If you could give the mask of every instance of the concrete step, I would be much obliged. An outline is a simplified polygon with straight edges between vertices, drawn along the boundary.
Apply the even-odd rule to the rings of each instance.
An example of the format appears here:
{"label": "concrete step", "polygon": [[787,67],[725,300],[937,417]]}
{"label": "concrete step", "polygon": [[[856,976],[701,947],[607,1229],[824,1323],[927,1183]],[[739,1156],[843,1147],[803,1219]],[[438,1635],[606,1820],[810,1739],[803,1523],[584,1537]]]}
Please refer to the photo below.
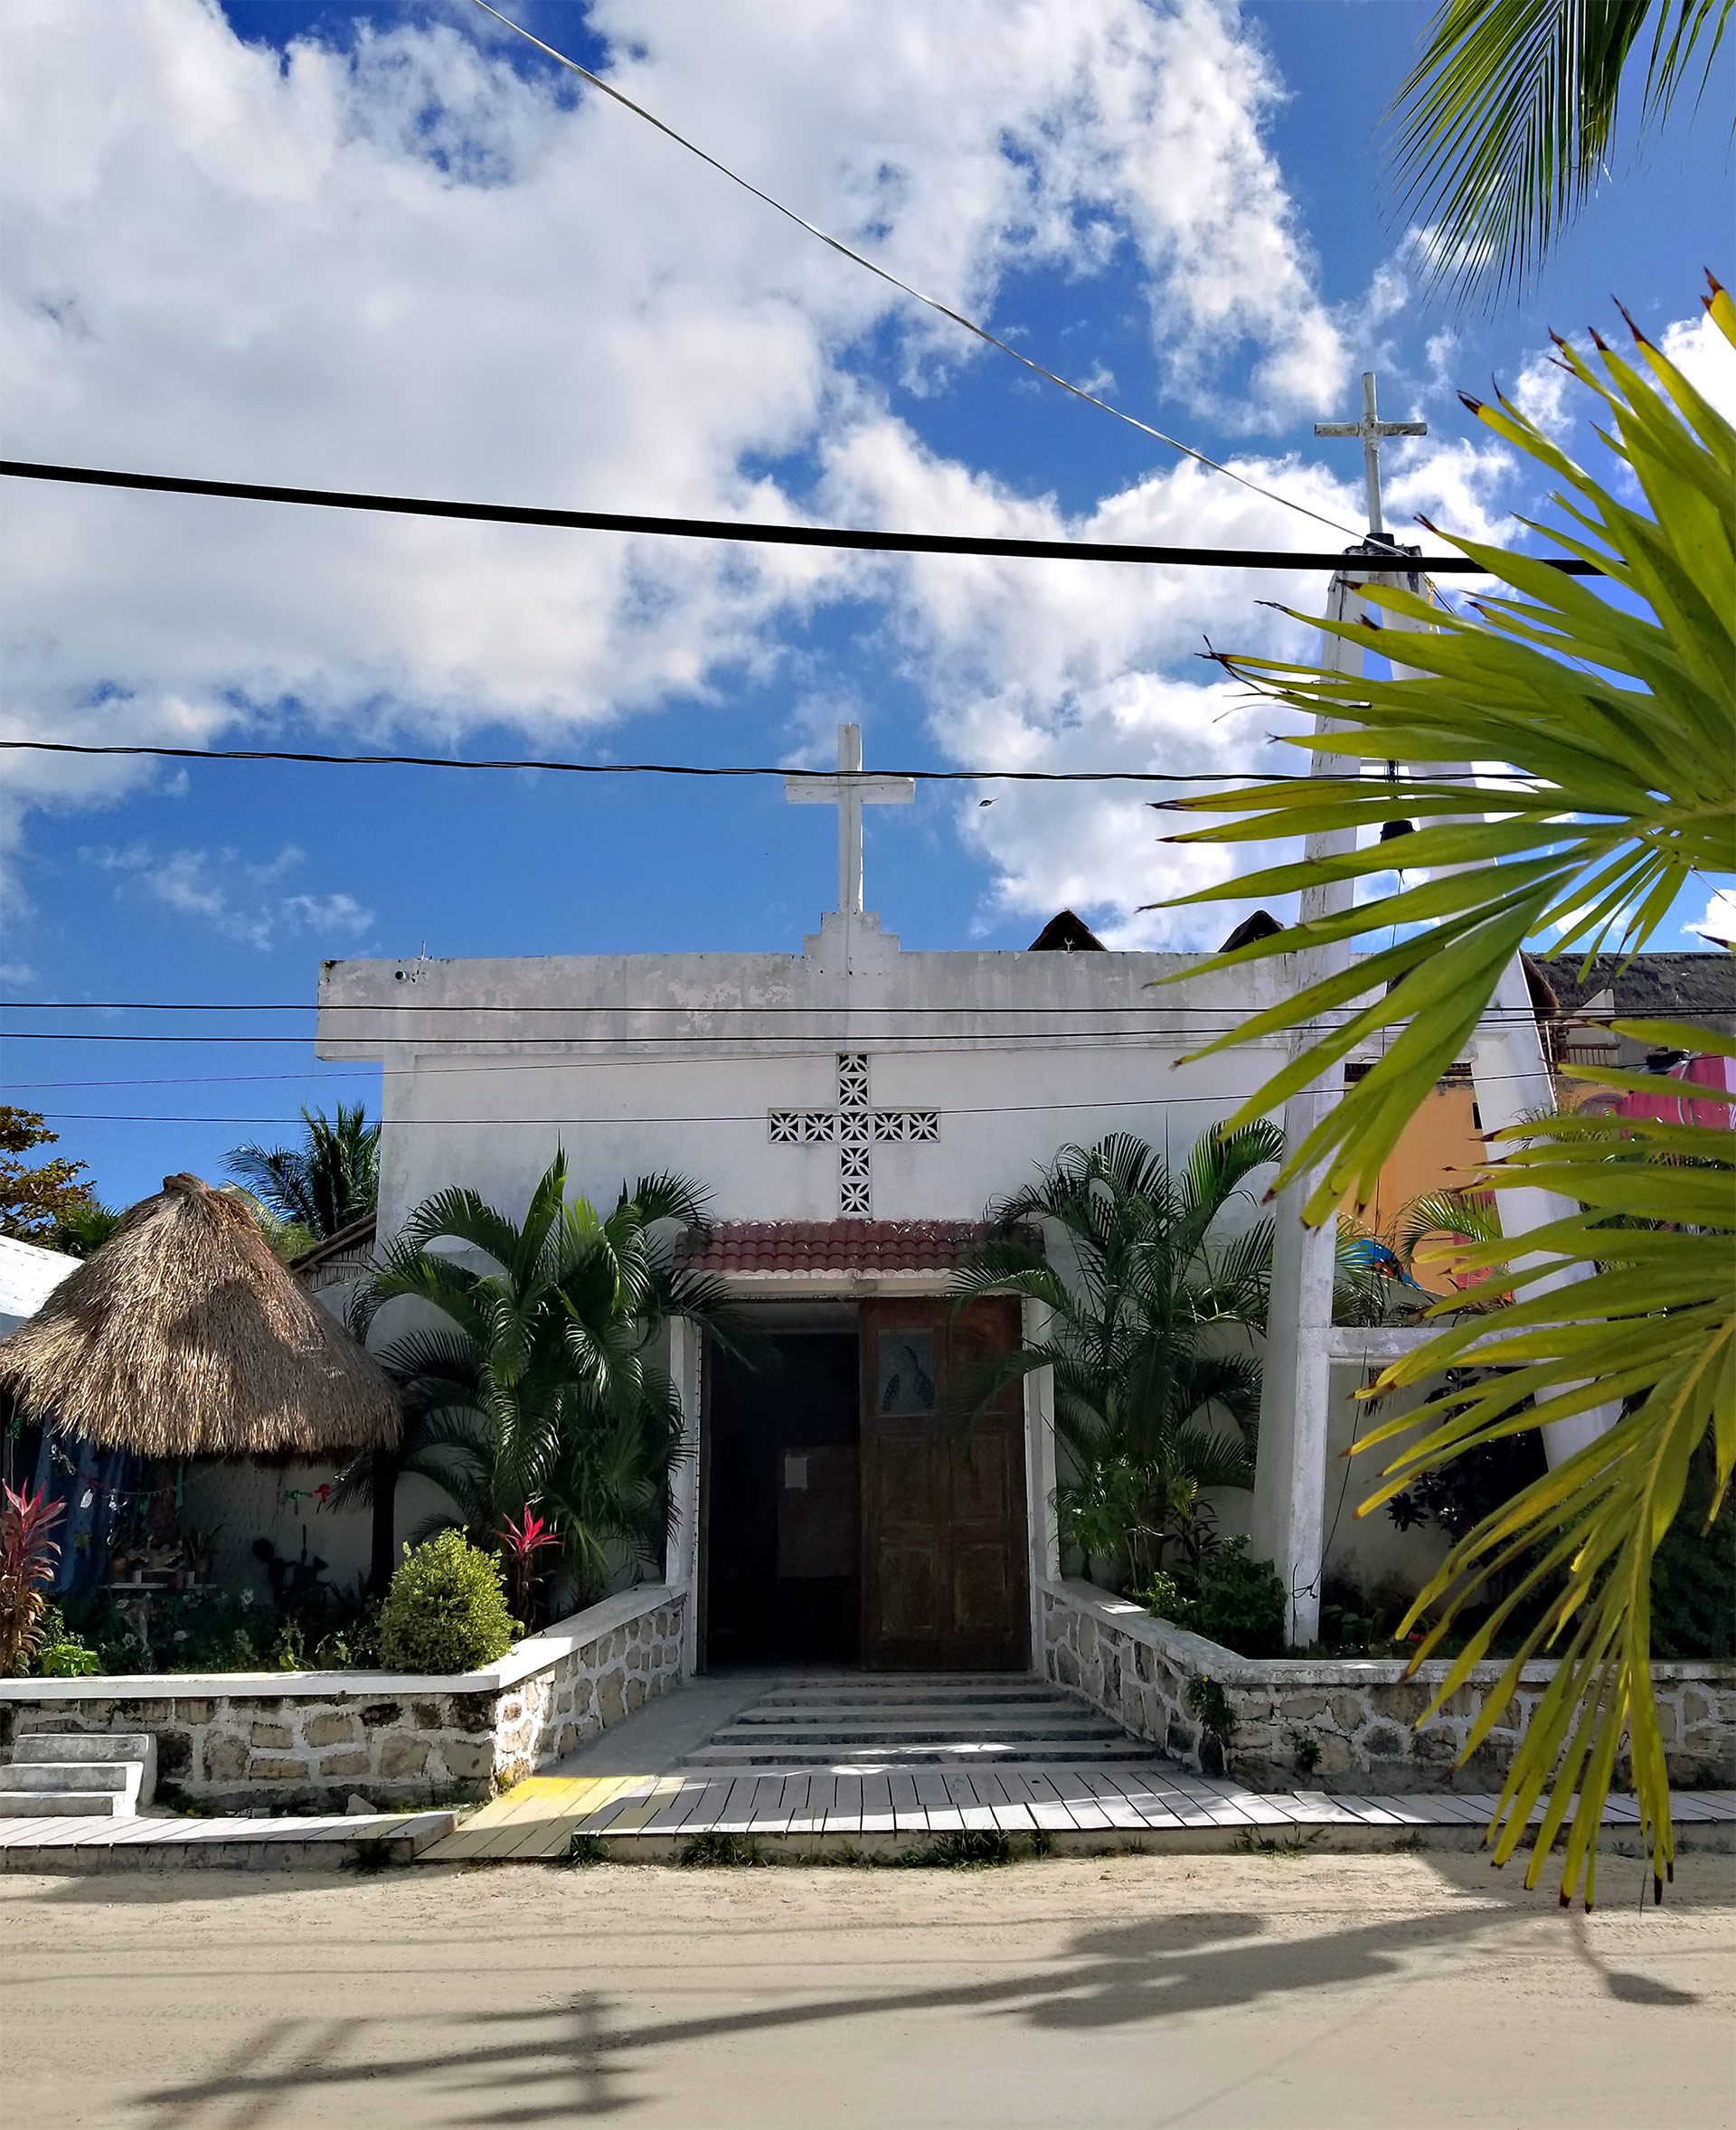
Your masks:
{"label": "concrete step", "polygon": [[877,1708],[860,1703],[843,1707],[772,1708],[761,1703],[740,1712],[733,1721],[741,1727],[765,1727],[797,1731],[829,1726],[845,1731],[876,1728],[890,1729],[941,1727],[987,1730],[1013,1729],[1033,1734],[1070,1729],[1083,1725],[1113,1730],[1119,1729],[1090,1707],[1079,1704],[951,1704],[938,1701],[925,1706],[894,1702]]}
{"label": "concrete step", "polygon": [[[0,1783],[11,1796],[100,1798],[102,1803],[79,1807],[118,1816],[133,1816],[154,1800],[157,1748],[152,1733],[29,1732],[14,1739],[11,1767],[0,1770]],[[61,1808],[38,1805],[37,1811]]]}
{"label": "concrete step", "polygon": [[796,1707],[817,1703],[836,1706],[942,1702],[949,1704],[976,1703],[1039,1705],[1071,1698],[1037,1682],[1003,1674],[969,1682],[931,1675],[901,1679],[879,1678],[788,1686],[768,1692],[755,1706]]}
{"label": "concrete step", "polygon": [[70,1816],[89,1817],[137,1817],[136,1800],[125,1793],[111,1791],[48,1791],[0,1788],[0,1820]]}
{"label": "concrete step", "polygon": [[5,1777],[12,1791],[42,1794],[61,1791],[122,1794],[136,1786],[134,1771],[139,1764],[135,1762],[71,1763],[21,1763],[15,1759]]}
{"label": "concrete step", "polygon": [[1050,1758],[1066,1758],[1076,1747],[1084,1749],[1117,1742],[1124,1734],[1115,1729],[1080,1725],[1029,1729],[1004,1726],[975,1727],[927,1723],[895,1727],[882,1725],[803,1727],[727,1726],[713,1733],[707,1744],[769,1752],[909,1747],[928,1745],[974,1748],[998,1746],[1028,1748],[1048,1751]]}
{"label": "concrete step", "polygon": [[1133,1738],[1081,1697],[1027,1674],[835,1674],[769,1683],[760,1699],[736,1714],[680,1763],[684,1769],[864,1767],[1144,1763],[1152,1759],[1150,1742]]}
{"label": "concrete step", "polygon": [[1062,1749],[1067,1766],[1093,1766],[1121,1762],[1150,1766],[1154,1750],[1148,1742],[1120,1736],[1106,1739],[1019,1740],[999,1739],[866,1743],[833,1740],[794,1745],[771,1739],[741,1744],[708,1743],[682,1758],[680,1768],[829,1767],[929,1766],[984,1767],[1021,1764],[1052,1765]]}
{"label": "concrete step", "polygon": [[52,1732],[23,1734],[14,1740],[12,1761],[14,1767],[33,1764],[90,1764],[134,1760],[143,1762],[154,1757],[156,1740],[151,1733],[107,1733]]}

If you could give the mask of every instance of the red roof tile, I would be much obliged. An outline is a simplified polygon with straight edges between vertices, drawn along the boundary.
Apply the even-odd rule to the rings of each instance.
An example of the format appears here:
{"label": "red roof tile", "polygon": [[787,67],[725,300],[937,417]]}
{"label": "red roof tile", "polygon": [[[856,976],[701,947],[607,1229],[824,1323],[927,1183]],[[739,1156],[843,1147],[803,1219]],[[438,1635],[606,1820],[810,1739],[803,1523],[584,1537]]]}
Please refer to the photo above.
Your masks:
{"label": "red roof tile", "polygon": [[807,1274],[835,1271],[952,1271],[967,1260],[989,1231],[982,1223],[940,1221],[899,1222],[841,1218],[828,1222],[722,1222],[684,1239],[676,1252],[682,1268],[714,1273]]}

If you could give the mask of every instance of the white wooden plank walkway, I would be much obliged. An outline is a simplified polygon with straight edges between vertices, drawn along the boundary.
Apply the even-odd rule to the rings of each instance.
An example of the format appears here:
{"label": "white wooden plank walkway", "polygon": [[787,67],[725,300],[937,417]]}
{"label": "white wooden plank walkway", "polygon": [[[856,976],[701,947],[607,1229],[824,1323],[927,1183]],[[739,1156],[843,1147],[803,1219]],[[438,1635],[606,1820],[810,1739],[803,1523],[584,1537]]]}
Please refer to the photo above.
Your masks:
{"label": "white wooden plank walkway", "polygon": [[[420,1852],[421,1862],[449,1862],[565,1857],[574,1835],[599,1836],[614,1857],[667,1855],[702,1833],[746,1836],[771,1850],[919,1845],[945,1835],[984,1832],[1061,1836],[1071,1846],[1113,1846],[1128,1840],[1181,1846],[1322,1837],[1374,1847],[1433,1830],[1460,1840],[1486,1827],[1497,1800],[1494,1795],[1350,1795],[1312,1791],[1259,1795],[1228,1780],[1179,1773],[1172,1767],[1097,1765],[917,1768],[756,1769],[737,1774],[702,1768],[656,1777],[537,1778],[474,1814],[454,1832]],[[1736,1790],[1672,1794],[1672,1813],[1679,1828],[1736,1824]],[[1610,1829],[1632,1828],[1638,1815],[1631,1798],[1614,1796],[1602,1815]]]}
{"label": "white wooden plank walkway", "polygon": [[128,1817],[70,1815],[42,1818],[0,1817],[0,1870],[24,1871],[184,1864],[276,1869],[296,1864],[338,1864],[355,1844],[386,1841],[405,1861],[452,1834],[458,1818],[450,1809],[420,1813],[268,1818],[232,1816],[183,1818],[147,1814]]}
{"label": "white wooden plank walkway", "polygon": [[[1239,1841],[1330,1839],[1333,1847],[1386,1847],[1395,1839],[1437,1834],[1458,1843],[1479,1837],[1496,1804],[1492,1794],[1359,1795],[1310,1792],[1257,1794],[1231,1782],[1153,1767],[1094,1766],[716,1771],[579,1778],[533,1777],[458,1824],[451,1812],[340,1817],[175,1819],[171,1817],[0,1819],[0,1869],[35,1870],[174,1863],[263,1868],[341,1860],[347,1844],[389,1839],[417,1862],[505,1862],[564,1858],[576,1833],[599,1836],[615,1859],[666,1857],[700,1833],[745,1834],[767,1850],[910,1849],[951,1834],[995,1832],[1027,1840],[1039,1832],[1070,1847],[1227,1847]],[[1672,1793],[1672,1818],[1682,1832],[1736,1826],[1736,1789]],[[1602,1824],[1616,1834],[1637,1825],[1635,1801],[1619,1795],[1608,1800]]]}

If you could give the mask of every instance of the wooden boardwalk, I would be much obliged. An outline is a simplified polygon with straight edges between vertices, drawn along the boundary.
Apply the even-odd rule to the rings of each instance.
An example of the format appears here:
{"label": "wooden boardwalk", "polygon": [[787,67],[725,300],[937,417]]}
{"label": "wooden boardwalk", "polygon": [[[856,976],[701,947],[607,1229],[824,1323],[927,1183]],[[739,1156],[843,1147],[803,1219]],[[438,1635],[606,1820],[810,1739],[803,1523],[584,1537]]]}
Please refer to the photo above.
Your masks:
{"label": "wooden boardwalk", "polygon": [[[529,1778],[420,1853],[419,1862],[527,1861],[565,1857],[576,1834],[599,1838],[612,1858],[646,1860],[675,1854],[696,1834],[735,1834],[788,1853],[910,1849],[948,1834],[994,1832],[1012,1837],[1048,1836],[1058,1847],[1227,1847],[1251,1841],[1323,1841],[1335,1847],[1387,1847],[1395,1840],[1435,1838],[1476,1845],[1497,1802],[1493,1795],[1335,1795],[1308,1790],[1262,1795],[1230,1780],[1118,1765],[718,1770],[691,1769],[663,1775]],[[1678,1831],[1736,1827],[1736,1790],[1673,1794],[1672,1811]],[[1613,1796],[1602,1815],[1607,1826],[1637,1825],[1638,1812],[1630,1797]]]}
{"label": "wooden boardwalk", "polygon": [[238,1815],[184,1817],[151,1813],[129,1816],[0,1817],[0,1870],[36,1871],[173,1866],[264,1869],[337,1868],[369,1848],[383,1844],[392,1861],[408,1862],[431,1843],[449,1835],[458,1821],[449,1809],[419,1813],[256,1818]]}

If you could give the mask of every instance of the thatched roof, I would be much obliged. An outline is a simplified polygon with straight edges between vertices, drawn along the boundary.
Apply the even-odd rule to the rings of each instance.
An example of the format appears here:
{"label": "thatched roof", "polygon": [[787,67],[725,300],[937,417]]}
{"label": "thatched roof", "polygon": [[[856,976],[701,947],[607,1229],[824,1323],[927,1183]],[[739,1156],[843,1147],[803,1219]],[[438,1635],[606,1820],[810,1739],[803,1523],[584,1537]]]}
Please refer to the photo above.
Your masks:
{"label": "thatched roof", "polygon": [[162,1193],[132,1208],[111,1239],[60,1285],[36,1315],[0,1343],[0,1383],[24,1409],[94,1443],[153,1457],[284,1453],[309,1456],[383,1446],[396,1440],[401,1420],[396,1390],[376,1363],[275,1258],[244,1203],[213,1191],[193,1175],[167,1176]]}

